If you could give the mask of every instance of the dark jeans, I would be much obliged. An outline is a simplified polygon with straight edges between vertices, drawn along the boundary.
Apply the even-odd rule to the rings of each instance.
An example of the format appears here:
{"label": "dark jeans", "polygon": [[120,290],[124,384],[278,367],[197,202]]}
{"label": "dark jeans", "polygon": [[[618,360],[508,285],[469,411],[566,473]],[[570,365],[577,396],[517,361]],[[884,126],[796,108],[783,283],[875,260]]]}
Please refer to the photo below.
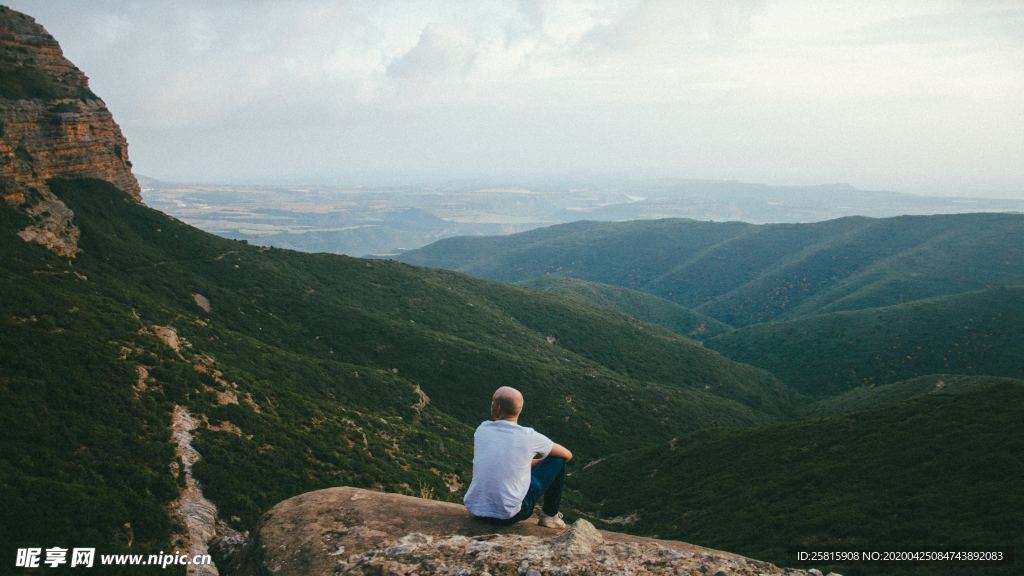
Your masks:
{"label": "dark jeans", "polygon": [[522,502],[520,511],[510,519],[484,519],[503,525],[510,525],[526,519],[532,515],[534,507],[542,495],[544,496],[542,509],[546,515],[553,516],[558,513],[564,485],[566,466],[566,459],[559,457],[553,457],[549,456],[536,465],[531,472],[531,482],[530,487]]}

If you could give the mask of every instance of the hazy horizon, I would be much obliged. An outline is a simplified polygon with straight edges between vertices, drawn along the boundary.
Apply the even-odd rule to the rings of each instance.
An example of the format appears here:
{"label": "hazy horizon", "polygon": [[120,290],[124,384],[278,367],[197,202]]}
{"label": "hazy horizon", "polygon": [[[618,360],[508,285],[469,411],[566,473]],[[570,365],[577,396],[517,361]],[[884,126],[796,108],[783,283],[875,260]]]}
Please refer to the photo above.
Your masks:
{"label": "hazy horizon", "polygon": [[381,183],[467,180],[501,181],[671,178],[790,185],[845,183],[860,189],[934,195],[1024,199],[1024,23],[1024,5],[1017,2],[742,2],[562,2],[385,4],[353,2],[180,2],[172,4],[17,0],[3,3],[34,17],[57,38],[69,59],[89,74],[94,91],[106,101],[127,137],[137,173],[168,181],[244,183]]}

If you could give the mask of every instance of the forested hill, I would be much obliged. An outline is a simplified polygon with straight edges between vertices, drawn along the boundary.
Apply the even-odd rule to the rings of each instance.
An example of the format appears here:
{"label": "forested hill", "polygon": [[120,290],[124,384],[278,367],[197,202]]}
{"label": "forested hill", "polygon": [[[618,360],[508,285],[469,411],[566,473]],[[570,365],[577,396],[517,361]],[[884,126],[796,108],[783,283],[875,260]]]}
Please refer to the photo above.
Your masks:
{"label": "forested hill", "polygon": [[674,332],[699,340],[705,340],[729,331],[730,327],[710,317],[648,293],[621,287],[554,275],[548,275],[522,282],[521,285],[558,295],[566,299],[584,302],[614,310],[643,321],[662,326]]}
{"label": "forested hill", "polygon": [[576,222],[503,237],[462,237],[443,240],[400,256],[403,262],[455,270],[502,281],[524,281],[551,273],[649,292],[736,326],[817,313],[873,307],[1003,285],[1024,284],[1024,214],[960,214],[877,219],[852,217],[811,224],[778,224],[756,225],[734,222],[719,223],[675,219],[610,223]]}
{"label": "forested hill", "polygon": [[850,576],[906,576],[1019,575],[1024,533],[1018,528],[1024,497],[1015,480],[1024,472],[1024,420],[1020,416],[1024,393],[1024,380],[943,375],[894,384],[830,401],[805,420],[775,424],[749,431],[708,431],[681,438],[678,442],[617,454],[582,470],[572,478],[574,486],[591,502],[589,509],[615,528],[626,526],[630,532],[717,546],[778,563],[794,563],[798,550],[1003,550],[1011,559],[1003,562],[892,562],[840,561],[817,567]]}
{"label": "forested hill", "polygon": [[1024,287],[1001,287],[884,307],[811,316],[790,321],[758,324],[711,339],[706,344],[733,359],[765,368],[799,391],[812,397],[829,396],[857,387],[872,387],[927,374],[949,373],[1024,378],[1024,336],[1020,333],[1024,322]]}

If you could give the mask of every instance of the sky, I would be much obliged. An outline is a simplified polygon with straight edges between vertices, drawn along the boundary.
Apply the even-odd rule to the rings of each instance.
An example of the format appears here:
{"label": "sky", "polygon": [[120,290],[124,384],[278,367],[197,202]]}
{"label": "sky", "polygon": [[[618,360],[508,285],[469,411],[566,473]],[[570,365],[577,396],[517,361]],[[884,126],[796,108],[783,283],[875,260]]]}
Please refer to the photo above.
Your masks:
{"label": "sky", "polygon": [[680,0],[623,2],[526,0],[515,2],[422,0],[383,2],[221,0],[217,1],[0,0],[36,18],[59,40],[67,56],[85,72],[124,130],[137,174],[178,181],[295,183],[404,182],[483,178],[512,182],[526,178],[690,178],[784,184],[848,183],[860,188],[927,194],[1024,198],[1024,1],[777,1]]}

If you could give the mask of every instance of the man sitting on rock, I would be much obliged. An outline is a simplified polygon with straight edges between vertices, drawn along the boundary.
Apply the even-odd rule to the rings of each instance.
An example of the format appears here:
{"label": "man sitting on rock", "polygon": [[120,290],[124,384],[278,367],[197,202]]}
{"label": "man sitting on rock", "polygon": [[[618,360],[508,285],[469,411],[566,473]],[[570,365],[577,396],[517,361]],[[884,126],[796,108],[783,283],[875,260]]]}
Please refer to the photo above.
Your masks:
{"label": "man sitting on rock", "polygon": [[538,500],[544,496],[539,525],[559,529],[566,526],[559,508],[564,484],[566,463],[573,458],[570,451],[532,428],[520,426],[517,421],[525,403],[522,394],[514,388],[503,386],[494,393],[490,409],[492,420],[480,423],[474,434],[474,455],[472,480],[463,501],[472,515],[502,524],[513,524],[530,517]]}

